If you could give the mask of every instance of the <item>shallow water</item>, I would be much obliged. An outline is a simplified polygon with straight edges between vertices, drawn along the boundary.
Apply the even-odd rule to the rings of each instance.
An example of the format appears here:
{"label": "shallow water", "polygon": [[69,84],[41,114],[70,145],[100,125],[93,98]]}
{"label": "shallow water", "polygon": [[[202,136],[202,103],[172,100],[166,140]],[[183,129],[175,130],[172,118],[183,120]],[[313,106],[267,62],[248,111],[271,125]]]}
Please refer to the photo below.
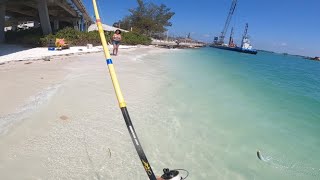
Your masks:
{"label": "shallow water", "polygon": [[[185,168],[191,173],[188,179],[221,179],[230,180],[255,179],[259,180],[282,179],[320,179],[320,159],[317,153],[320,147],[320,111],[320,63],[301,59],[296,57],[264,53],[260,53],[256,56],[208,48],[193,50],[174,50],[159,54],[139,55],[134,51],[130,51],[123,60],[114,60],[115,65],[122,90],[127,103],[130,115],[145,152],[156,174],[160,176],[162,168]],[[0,178],[5,179],[127,179],[147,179],[145,173],[132,143],[117,103],[102,54],[82,56],[68,67],[73,72],[52,91],[46,91],[28,105],[27,109],[9,116],[5,120],[19,120],[23,121],[0,146]],[[264,161],[259,160],[255,154],[259,148]]]}
{"label": "shallow water", "polygon": [[[161,155],[147,151],[153,161],[157,170],[167,165],[171,168],[184,168],[190,171],[190,179],[320,179],[320,159],[318,153],[320,146],[319,136],[320,132],[320,63],[291,56],[286,56],[268,53],[260,53],[256,56],[231,52],[210,48],[205,48],[197,50],[188,50],[178,51],[174,54],[158,57],[168,70],[162,76],[169,76],[167,82],[162,88],[157,113],[153,113],[154,125],[161,133],[154,133],[154,139],[161,145],[156,149]],[[256,150],[260,150],[262,154],[268,161],[264,162],[259,160],[256,155]],[[139,132],[145,138],[146,134]]]}

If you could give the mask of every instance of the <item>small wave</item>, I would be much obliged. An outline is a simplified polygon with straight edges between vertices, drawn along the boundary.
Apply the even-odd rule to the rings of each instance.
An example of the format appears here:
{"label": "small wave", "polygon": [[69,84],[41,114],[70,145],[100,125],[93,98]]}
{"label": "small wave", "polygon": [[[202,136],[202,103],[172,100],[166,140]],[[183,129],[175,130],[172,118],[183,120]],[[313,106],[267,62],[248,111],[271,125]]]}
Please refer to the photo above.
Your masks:
{"label": "small wave", "polygon": [[143,58],[149,54],[139,54],[141,55],[137,55],[137,56],[133,58],[133,61],[142,61]]}
{"label": "small wave", "polygon": [[47,88],[36,95],[29,98],[29,99],[26,104],[19,108],[16,112],[3,116],[0,117],[0,135],[2,135],[6,134],[11,126],[16,123],[20,122],[31,115],[35,110],[45,103],[54,95],[57,90],[61,85],[62,84],[58,84]]}
{"label": "small wave", "polygon": [[320,177],[320,170],[319,168],[315,168],[309,165],[298,162],[296,162],[284,159],[285,158],[280,158],[267,154],[263,154],[265,155],[261,155],[261,160],[265,162],[271,166],[273,168],[275,168],[288,173],[296,175],[304,175],[316,177]]}

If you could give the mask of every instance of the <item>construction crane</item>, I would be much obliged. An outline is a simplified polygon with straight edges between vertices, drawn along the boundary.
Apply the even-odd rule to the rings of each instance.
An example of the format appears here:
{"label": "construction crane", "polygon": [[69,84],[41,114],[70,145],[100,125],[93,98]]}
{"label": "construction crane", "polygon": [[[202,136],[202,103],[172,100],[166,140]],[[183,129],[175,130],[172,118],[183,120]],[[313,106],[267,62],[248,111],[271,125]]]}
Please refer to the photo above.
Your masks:
{"label": "construction crane", "polygon": [[223,43],[224,45],[224,39],[230,23],[235,10],[237,4],[237,0],[233,0],[232,3],[231,7],[228,14],[227,19],[224,26],[223,31],[222,31],[220,36],[219,37],[218,44],[222,45]]}
{"label": "construction crane", "polygon": [[248,24],[247,22],[245,28],[241,43],[241,47],[243,48],[245,43],[247,43],[249,41],[248,38]]}
{"label": "construction crane", "polygon": [[232,26],[229,40],[229,42],[228,46],[231,47],[236,47],[236,45],[233,40],[233,34],[234,36],[233,29],[234,29]]}

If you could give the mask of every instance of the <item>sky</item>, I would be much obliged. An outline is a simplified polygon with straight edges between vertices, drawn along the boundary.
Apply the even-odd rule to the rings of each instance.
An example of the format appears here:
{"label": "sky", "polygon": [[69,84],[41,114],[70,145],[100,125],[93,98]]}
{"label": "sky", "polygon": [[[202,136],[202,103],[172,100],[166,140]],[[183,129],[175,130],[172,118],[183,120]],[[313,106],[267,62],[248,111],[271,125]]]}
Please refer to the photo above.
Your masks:
{"label": "sky", "polygon": [[[320,0],[238,0],[238,6],[231,22],[227,37],[229,36],[231,27],[234,27],[235,32],[234,37],[235,41],[240,45],[240,40],[244,30],[245,23],[249,23],[249,34],[251,38],[251,42],[254,48],[284,53],[312,56],[320,56]],[[171,20],[173,26],[168,28],[170,36],[185,36],[190,32],[192,38],[207,42],[212,42],[214,37],[219,35],[224,25],[232,0],[145,0],[145,2],[152,2],[156,4],[166,4],[172,11],[176,13]],[[103,23],[111,25],[115,22],[122,19],[124,16],[129,15],[128,9],[133,8],[137,6],[136,0],[97,0],[101,18]],[[93,9],[91,0],[82,0],[92,18],[93,16]]]}

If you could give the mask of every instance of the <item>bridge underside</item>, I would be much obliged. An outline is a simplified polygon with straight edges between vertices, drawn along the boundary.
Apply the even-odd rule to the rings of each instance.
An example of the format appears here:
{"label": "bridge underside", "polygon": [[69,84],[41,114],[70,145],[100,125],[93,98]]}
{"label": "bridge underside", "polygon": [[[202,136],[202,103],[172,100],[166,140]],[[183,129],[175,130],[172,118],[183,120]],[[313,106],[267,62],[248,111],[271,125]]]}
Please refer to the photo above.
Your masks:
{"label": "bridge underside", "polygon": [[81,1],[82,0],[0,0],[0,42],[4,42],[4,31],[5,17],[10,17],[10,22],[14,24],[18,24],[18,22],[27,21],[39,21],[43,31],[43,34],[49,34],[63,27],[67,26],[71,26],[77,29],[84,31],[90,25],[92,21]]}

